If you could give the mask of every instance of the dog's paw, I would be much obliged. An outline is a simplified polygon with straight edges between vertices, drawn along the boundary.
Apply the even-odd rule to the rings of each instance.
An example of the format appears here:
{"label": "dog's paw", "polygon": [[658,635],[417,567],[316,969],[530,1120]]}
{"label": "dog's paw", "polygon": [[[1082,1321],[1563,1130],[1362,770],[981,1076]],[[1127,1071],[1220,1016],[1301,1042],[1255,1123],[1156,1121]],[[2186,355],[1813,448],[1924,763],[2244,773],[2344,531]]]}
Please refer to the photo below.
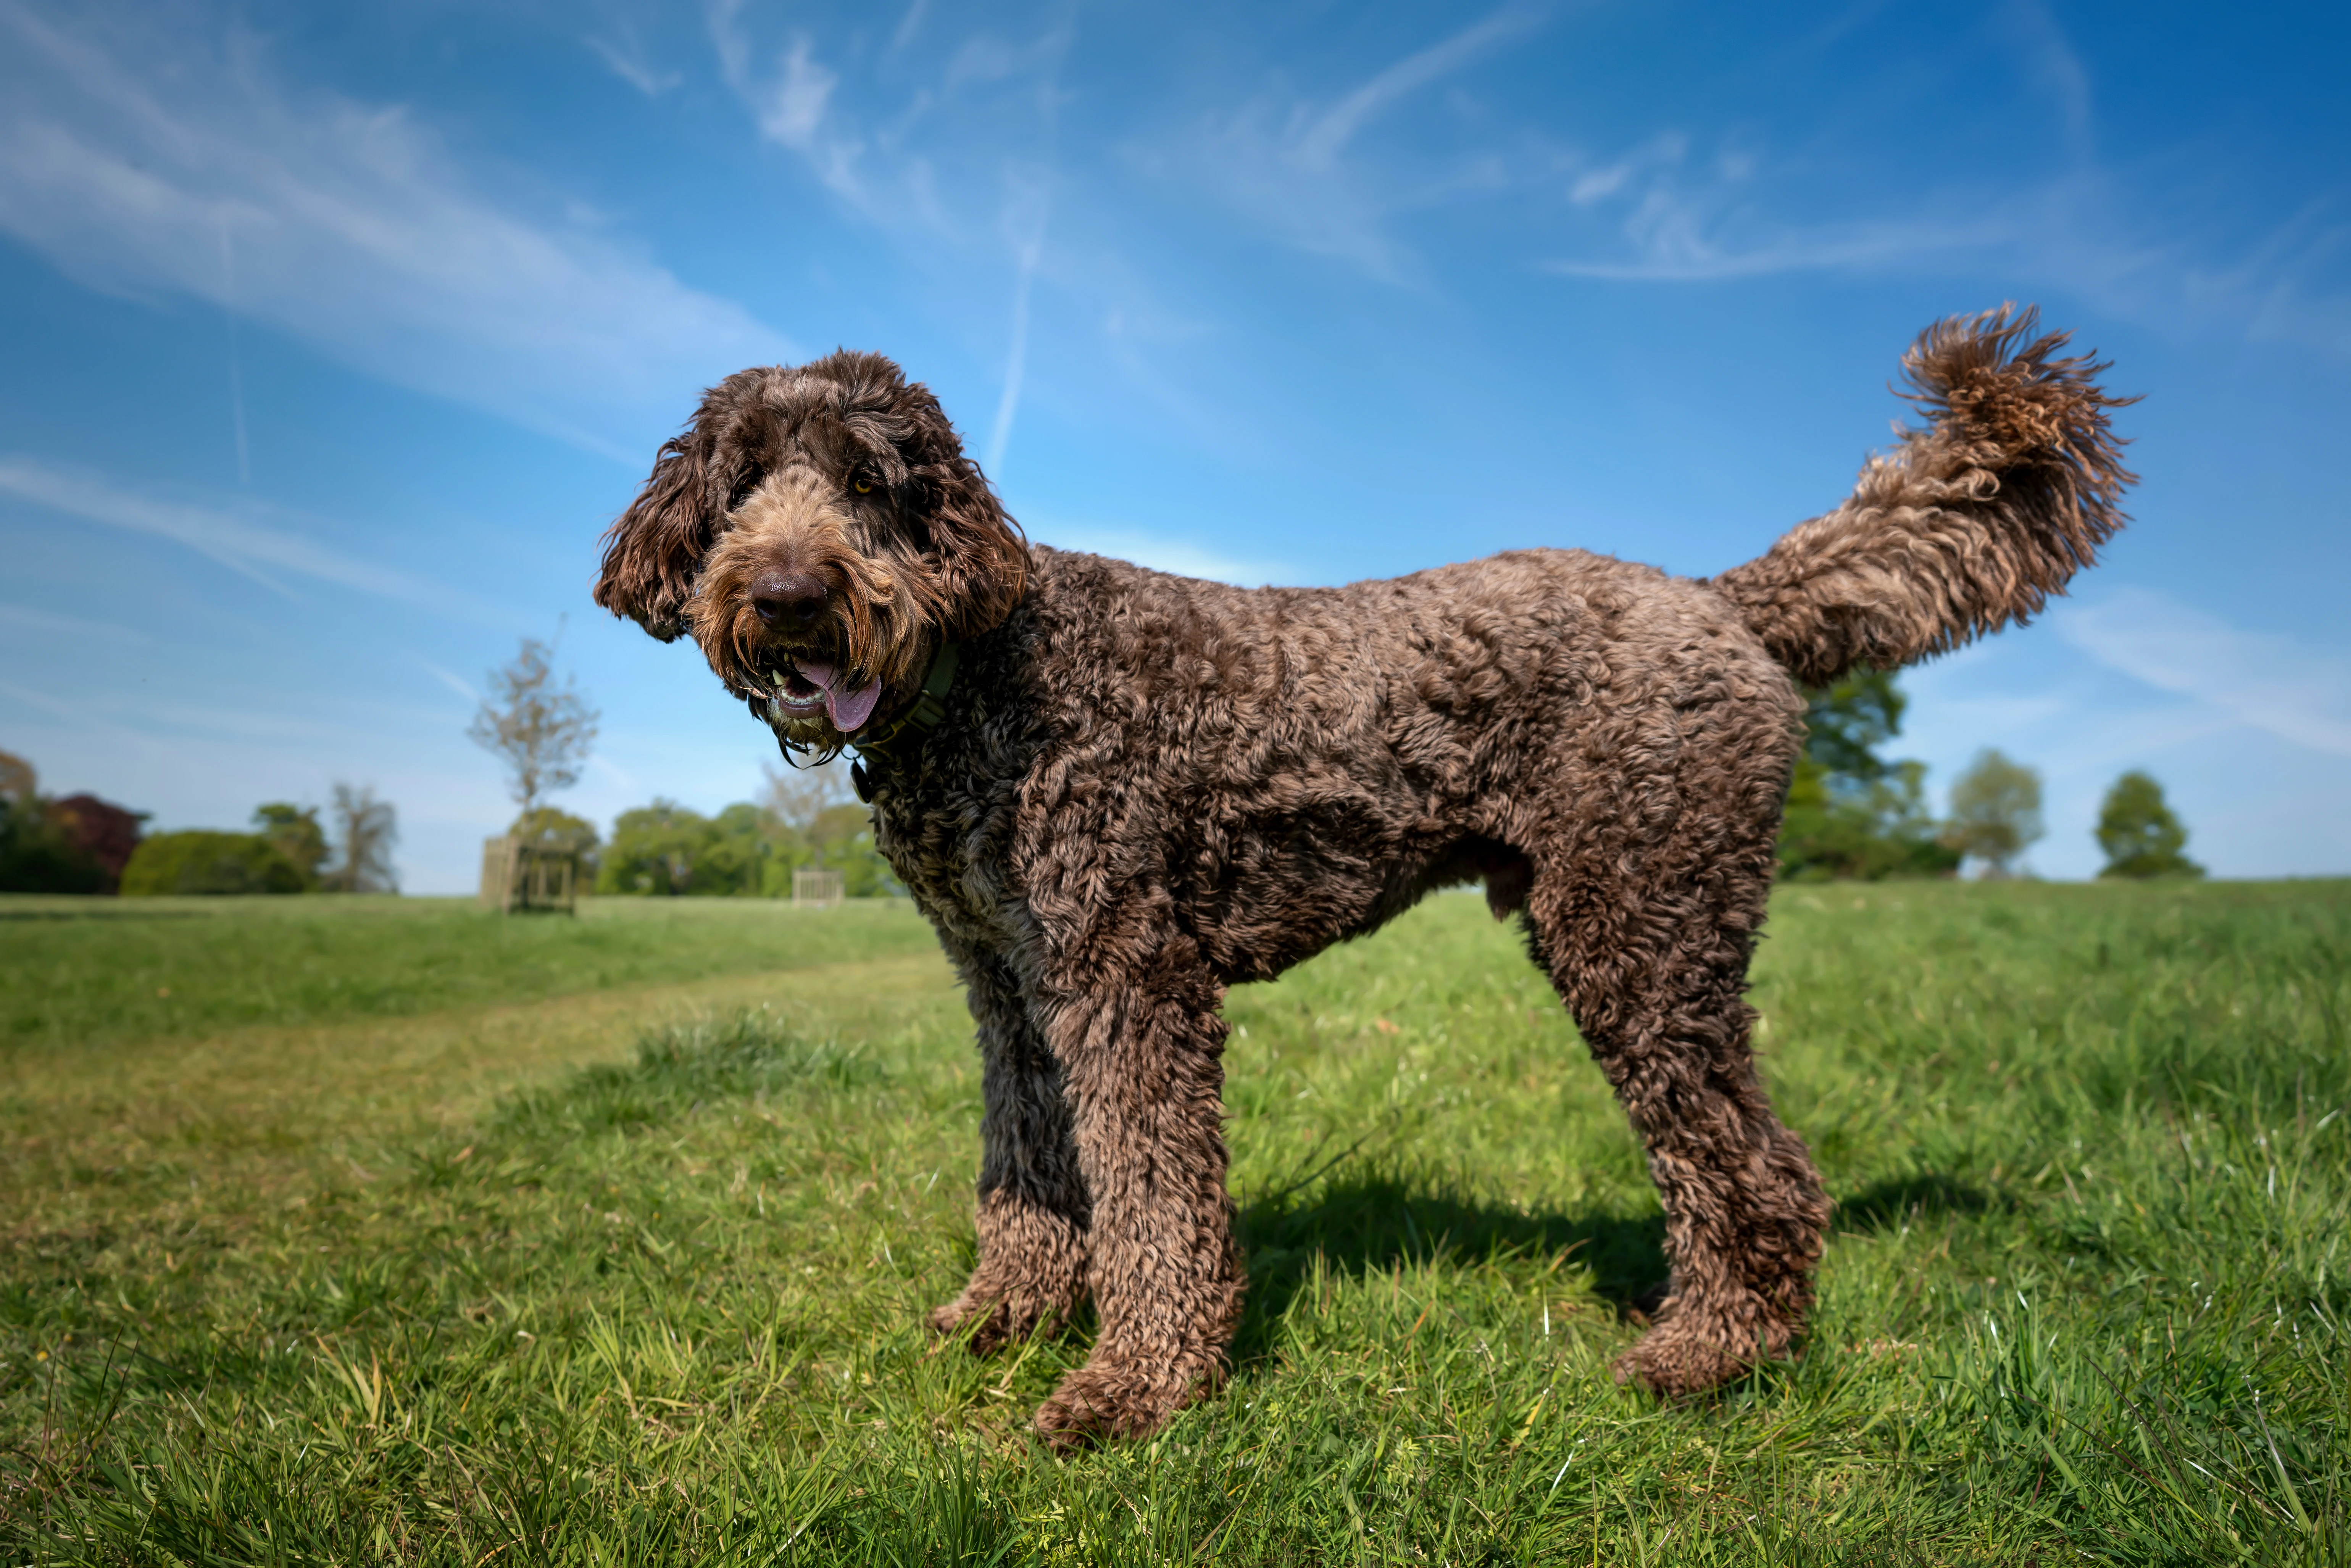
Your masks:
{"label": "dog's paw", "polygon": [[1068,1374],[1035,1415],[1035,1427],[1056,1451],[1068,1452],[1102,1440],[1145,1437],[1158,1431],[1176,1412],[1208,1395],[1220,1381],[1221,1363],[1208,1358],[1169,1365],[1119,1360],[1104,1362],[1100,1357]]}
{"label": "dog's paw", "polygon": [[972,1354],[981,1356],[990,1355],[1019,1337],[1012,1308],[1005,1301],[974,1297],[968,1291],[927,1313],[925,1322],[935,1335],[950,1342],[960,1340]]}
{"label": "dog's paw", "polygon": [[954,1300],[932,1311],[925,1320],[934,1333],[950,1341],[961,1339],[974,1355],[989,1355],[1009,1344],[1058,1331],[1072,1309],[1062,1301],[1017,1290],[1001,1295],[986,1293],[969,1286]]}
{"label": "dog's paw", "polygon": [[1613,1364],[1612,1371],[1618,1383],[1632,1382],[1665,1398],[1680,1399],[1700,1394],[1742,1376],[1761,1359],[1750,1338],[1742,1349],[1729,1343],[1732,1335],[1710,1332],[1688,1317],[1674,1317],[1649,1331]]}

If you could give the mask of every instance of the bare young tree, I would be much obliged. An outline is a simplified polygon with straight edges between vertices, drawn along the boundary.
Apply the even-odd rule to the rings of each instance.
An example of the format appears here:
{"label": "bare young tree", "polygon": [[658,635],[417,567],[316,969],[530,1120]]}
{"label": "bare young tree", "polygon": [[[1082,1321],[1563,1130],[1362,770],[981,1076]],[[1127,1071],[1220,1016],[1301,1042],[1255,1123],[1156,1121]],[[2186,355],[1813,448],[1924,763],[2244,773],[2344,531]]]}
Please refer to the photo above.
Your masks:
{"label": "bare young tree", "polygon": [[853,799],[845,767],[835,761],[804,768],[764,766],[768,791],[762,804],[782,827],[802,836],[812,832],[821,813]]}
{"label": "bare young tree", "polygon": [[390,855],[398,837],[395,810],[391,803],[377,799],[371,787],[336,782],[329,811],[336,850],[336,862],[321,877],[321,885],[340,892],[398,892],[397,882]]}
{"label": "bare young tree", "polygon": [[597,732],[600,713],[590,706],[567,674],[559,687],[555,685],[551,645],[526,636],[516,661],[488,675],[490,692],[468,728],[467,737],[499,758],[507,768],[509,790],[525,817],[536,810],[549,793],[575,785]]}

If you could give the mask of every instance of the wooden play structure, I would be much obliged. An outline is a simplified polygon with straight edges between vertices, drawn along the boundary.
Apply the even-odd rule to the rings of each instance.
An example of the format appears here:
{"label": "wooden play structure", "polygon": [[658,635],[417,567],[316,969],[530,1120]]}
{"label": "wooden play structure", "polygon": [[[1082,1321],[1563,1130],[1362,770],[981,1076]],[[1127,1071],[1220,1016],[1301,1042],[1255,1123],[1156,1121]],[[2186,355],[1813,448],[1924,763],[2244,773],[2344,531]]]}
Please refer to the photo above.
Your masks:
{"label": "wooden play structure", "polygon": [[793,872],[792,889],[792,905],[796,908],[829,909],[840,906],[845,899],[845,875],[840,870],[799,869]]}
{"label": "wooden play structure", "polygon": [[575,914],[581,858],[576,850],[526,843],[516,834],[485,840],[478,903],[505,913],[549,912]]}

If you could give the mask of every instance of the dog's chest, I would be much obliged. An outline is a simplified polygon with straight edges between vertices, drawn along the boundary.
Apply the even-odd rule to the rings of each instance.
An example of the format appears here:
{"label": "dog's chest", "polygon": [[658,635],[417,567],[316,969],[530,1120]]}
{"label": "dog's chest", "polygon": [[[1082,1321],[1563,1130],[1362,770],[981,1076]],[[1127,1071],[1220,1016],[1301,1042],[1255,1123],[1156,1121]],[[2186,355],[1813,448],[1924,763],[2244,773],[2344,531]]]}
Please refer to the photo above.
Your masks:
{"label": "dog's chest", "polygon": [[944,932],[971,945],[998,950],[1017,941],[1029,924],[1011,862],[1019,790],[1013,781],[988,777],[950,747],[945,756],[925,756],[920,765],[889,778],[877,790],[873,804],[876,844],[923,913]]}

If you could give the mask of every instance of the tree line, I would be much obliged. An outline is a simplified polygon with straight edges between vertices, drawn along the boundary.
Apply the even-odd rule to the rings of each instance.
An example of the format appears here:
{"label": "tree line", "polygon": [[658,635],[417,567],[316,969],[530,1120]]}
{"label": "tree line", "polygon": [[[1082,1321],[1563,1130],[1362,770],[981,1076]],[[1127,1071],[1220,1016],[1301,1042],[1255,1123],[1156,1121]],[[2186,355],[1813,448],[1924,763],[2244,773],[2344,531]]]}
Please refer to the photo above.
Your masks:
{"label": "tree line", "polygon": [[527,808],[510,830],[528,844],[580,854],[584,882],[601,895],[782,897],[792,894],[792,873],[805,868],[839,871],[849,897],[887,896],[904,892],[874,843],[870,811],[849,796],[833,767],[798,773],[770,768],[762,799],[730,804],[710,816],[663,798],[618,815],[608,841],[587,821],[546,805]]}
{"label": "tree line", "polygon": [[[1969,863],[1992,878],[2016,875],[2025,851],[2044,835],[2039,773],[1991,747],[1981,752],[1952,784],[1949,815],[1938,821],[1925,805],[1925,765],[1914,760],[1886,761],[1878,750],[1898,736],[1907,701],[1890,672],[1863,672],[1807,694],[1806,742],[1791,781],[1779,850],[1782,878],[1802,881],[1957,875]],[[2095,836],[2106,859],[2101,877],[2197,877],[2204,870],[2184,854],[2188,833],[2151,775],[2136,769],[2121,775],[2105,796]]]}
{"label": "tree line", "polygon": [[[871,814],[850,796],[838,768],[768,769],[764,795],[706,816],[665,798],[619,814],[608,841],[590,823],[547,802],[549,794],[577,783],[601,718],[569,678],[556,682],[551,644],[526,638],[516,661],[496,672],[467,734],[503,761],[519,813],[509,831],[529,842],[581,855],[586,883],[599,894],[629,896],[786,896],[798,869],[839,870],[851,897],[903,892],[874,844]],[[337,782],[325,808],[274,800],[256,807],[246,832],[194,830],[147,835],[145,814],[89,794],[44,796],[29,761],[0,751],[0,892],[150,894],[395,892],[396,810],[369,788]],[[1990,748],[1953,782],[1949,816],[1938,821],[1926,806],[1924,764],[1879,755],[1899,734],[1907,700],[1889,673],[1865,672],[1808,695],[1805,745],[1791,780],[1778,853],[1782,878],[1796,881],[1950,876],[1970,864],[1990,877],[2015,875],[2026,849],[2043,835],[2039,774]],[[2105,797],[2095,831],[2109,878],[2196,877],[2203,869],[2184,853],[2189,835],[2152,776],[2136,769],[2119,777]]]}
{"label": "tree line", "polygon": [[20,757],[0,751],[0,891],[141,895],[397,892],[391,854],[397,839],[396,812],[370,788],[336,783],[322,821],[322,809],[273,801],[256,808],[247,832],[194,830],[148,835],[142,824],[152,816],[86,793],[54,799],[40,792],[34,766]]}
{"label": "tree line", "polygon": [[467,729],[468,737],[500,761],[518,814],[507,831],[528,846],[579,854],[587,883],[599,894],[629,896],[789,896],[795,870],[816,868],[840,871],[849,896],[876,896],[902,891],[874,844],[870,812],[852,799],[838,768],[768,769],[763,799],[731,804],[709,817],[664,797],[619,815],[607,841],[590,822],[548,803],[549,795],[576,785],[599,732],[601,716],[569,674],[557,678],[554,643],[526,636],[514,661],[488,674],[487,691]]}

